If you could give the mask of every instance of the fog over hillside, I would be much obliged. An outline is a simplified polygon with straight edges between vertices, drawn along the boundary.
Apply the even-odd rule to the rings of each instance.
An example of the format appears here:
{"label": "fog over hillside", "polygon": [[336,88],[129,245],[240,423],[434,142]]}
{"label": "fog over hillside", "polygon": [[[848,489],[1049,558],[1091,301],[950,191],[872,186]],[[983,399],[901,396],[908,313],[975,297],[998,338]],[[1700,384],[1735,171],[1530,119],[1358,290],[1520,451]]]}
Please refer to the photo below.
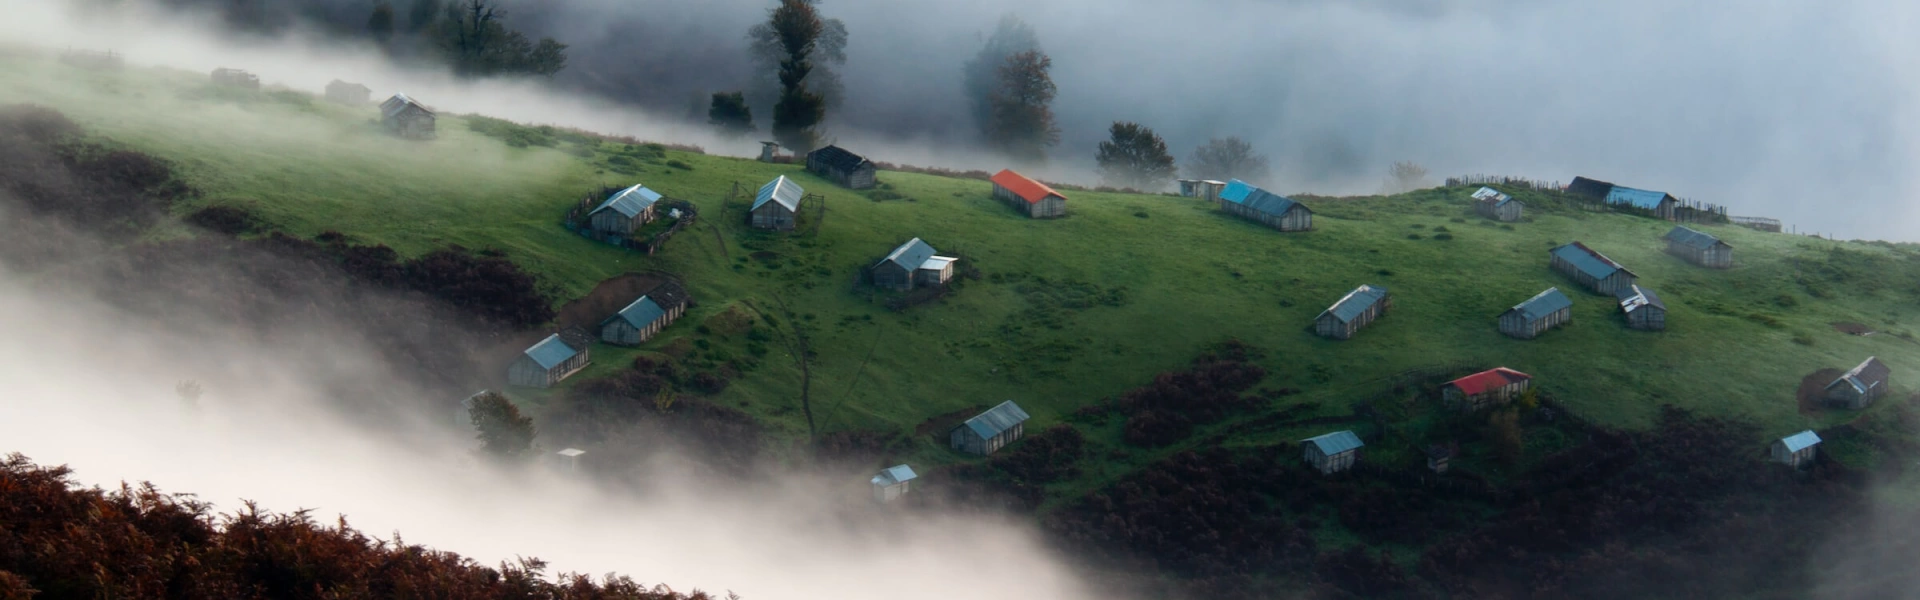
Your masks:
{"label": "fog over hillside", "polygon": [[[1053,152],[1056,162],[1085,169],[1112,119],[1136,120],[1157,128],[1180,159],[1211,136],[1241,135],[1275,158],[1274,187],[1286,192],[1370,193],[1391,161],[1416,160],[1437,176],[1464,173],[1509,174],[1564,181],[1577,173],[1733,207],[1736,214],[1770,215],[1807,230],[1847,237],[1912,240],[1914,182],[1904,167],[1917,157],[1913,106],[1916,8],[1893,0],[1833,4],[1761,0],[1732,11],[1720,5],[1677,5],[1647,0],[1608,2],[1489,0],[1343,2],[1326,0],[1202,0],[1190,3],[987,0],[963,3],[825,0],[821,9],[849,29],[845,106],[829,115],[830,132],[844,142],[899,141],[929,150],[882,157],[980,167],[979,160],[949,154],[976,139],[960,92],[960,69],[1001,14],[1015,14],[1032,24],[1053,60],[1063,141]],[[745,54],[744,31],[764,15],[771,2],[566,1],[508,0],[509,17],[517,27],[570,44],[570,66],[554,83],[645,107],[663,117],[682,118],[698,94],[752,87],[755,74]],[[364,0],[305,0],[278,4],[278,23],[323,21],[342,32],[359,32],[369,6]],[[168,0],[175,5],[213,5],[205,0]]]}

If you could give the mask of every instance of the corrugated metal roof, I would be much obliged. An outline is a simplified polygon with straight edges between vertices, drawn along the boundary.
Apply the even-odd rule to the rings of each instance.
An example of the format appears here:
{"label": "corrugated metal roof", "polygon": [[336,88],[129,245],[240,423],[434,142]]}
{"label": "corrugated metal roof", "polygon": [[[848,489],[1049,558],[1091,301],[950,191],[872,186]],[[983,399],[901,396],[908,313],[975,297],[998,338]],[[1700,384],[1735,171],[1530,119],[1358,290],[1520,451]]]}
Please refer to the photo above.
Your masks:
{"label": "corrugated metal roof", "polygon": [[1498,204],[1502,204],[1511,199],[1510,195],[1497,191],[1492,188],[1483,186],[1471,195],[1472,199],[1483,201],[1494,200]]}
{"label": "corrugated metal roof", "polygon": [[1331,314],[1343,323],[1351,321],[1387,295],[1387,288],[1368,285],[1361,285],[1350,292],[1324,311],[1322,315]]}
{"label": "corrugated metal roof", "polygon": [[1616,296],[1619,300],[1623,311],[1630,313],[1644,306],[1652,306],[1661,310],[1666,310],[1664,303],[1652,290],[1634,284],[1616,292]]}
{"label": "corrugated metal roof", "polygon": [[832,169],[850,172],[869,162],[866,158],[834,145],[830,145],[808,153],[809,162],[818,159]]}
{"label": "corrugated metal roof", "polygon": [[1891,369],[1875,357],[1870,357],[1831,383],[1827,388],[1844,383],[1851,385],[1858,392],[1865,393],[1871,390],[1885,385]]}
{"label": "corrugated metal roof", "polygon": [[917,478],[917,474],[906,464],[901,464],[883,470],[871,479],[872,483],[877,485],[888,486],[912,480]]}
{"label": "corrugated metal roof", "polygon": [[1220,199],[1247,206],[1257,211],[1274,215],[1282,215],[1297,205],[1304,206],[1293,200],[1270,192],[1237,179],[1232,179],[1220,193]]}
{"label": "corrugated metal roof", "polygon": [[797,211],[799,204],[805,193],[803,187],[783,175],[763,185],[750,209],[757,209],[769,202],[776,202],[790,211]]}
{"label": "corrugated metal roof", "polygon": [[995,436],[1030,418],[1030,416],[1012,401],[1008,400],[966,421],[963,426],[967,427],[982,439],[990,439]]}
{"label": "corrugated metal roof", "polygon": [[1625,204],[1647,209],[1657,209],[1669,195],[1663,192],[1644,190],[1615,185],[1606,195],[1605,202],[1612,204]]}
{"label": "corrugated metal roof", "polygon": [[574,458],[585,454],[586,451],[575,448],[566,448],[557,452],[557,454],[570,458]]}
{"label": "corrugated metal roof", "polygon": [[1475,395],[1484,393],[1490,389],[1504,386],[1513,383],[1530,380],[1531,376],[1518,371],[1503,367],[1488,370],[1459,378],[1448,383],[1468,395]]}
{"label": "corrugated metal roof", "polygon": [[895,249],[876,265],[892,262],[908,271],[916,270],[922,267],[936,252],[934,248],[927,244],[919,238],[915,237]]}
{"label": "corrugated metal roof", "polygon": [[637,184],[613,194],[599,206],[589,213],[589,216],[610,208],[629,218],[635,217],[657,202],[662,199],[662,195],[641,185]]}
{"label": "corrugated metal roof", "polygon": [[657,302],[650,297],[643,295],[617,313],[614,318],[621,319],[636,328],[643,328],[662,317],[666,314],[666,310]]}
{"label": "corrugated metal roof", "polygon": [[1804,449],[1818,444],[1822,442],[1821,438],[1812,430],[1806,430],[1781,439],[1780,442],[1785,445],[1788,452],[1797,452]]}
{"label": "corrugated metal roof", "polygon": [[1315,444],[1323,454],[1330,456],[1363,447],[1364,443],[1349,430],[1325,434],[1301,441],[1306,444]]}
{"label": "corrugated metal roof", "polygon": [[1525,319],[1529,321],[1539,320],[1562,309],[1570,308],[1572,304],[1569,298],[1562,293],[1555,287],[1551,287],[1524,302],[1515,306],[1511,310],[1520,311]]}
{"label": "corrugated metal roof", "polygon": [[1561,258],[1582,272],[1598,280],[1611,276],[1617,271],[1626,270],[1623,266],[1578,241],[1551,249],[1550,254]]}
{"label": "corrugated metal roof", "polygon": [[1594,199],[1602,199],[1615,187],[1613,183],[1577,176],[1565,188],[1566,193],[1590,197]]}
{"label": "corrugated metal roof", "polygon": [[395,116],[410,106],[417,108],[431,115],[433,111],[402,93],[397,93],[381,104],[382,116],[390,118]]}
{"label": "corrugated metal roof", "polygon": [[935,270],[942,270],[949,264],[957,261],[958,259],[953,257],[933,256],[920,265],[920,269]]}
{"label": "corrugated metal roof", "polygon": [[1010,191],[1030,204],[1039,202],[1050,196],[1056,196],[1063,199],[1067,198],[1048,186],[1009,169],[1004,169],[989,178],[992,183]]}
{"label": "corrugated metal roof", "polygon": [[1677,226],[1663,237],[1667,240],[1675,241],[1687,246],[1703,250],[1725,244],[1715,236],[1684,226]]}
{"label": "corrugated metal roof", "polygon": [[551,369],[565,362],[575,356],[578,352],[566,344],[558,334],[551,334],[545,339],[526,350],[524,354],[533,360],[544,369]]}

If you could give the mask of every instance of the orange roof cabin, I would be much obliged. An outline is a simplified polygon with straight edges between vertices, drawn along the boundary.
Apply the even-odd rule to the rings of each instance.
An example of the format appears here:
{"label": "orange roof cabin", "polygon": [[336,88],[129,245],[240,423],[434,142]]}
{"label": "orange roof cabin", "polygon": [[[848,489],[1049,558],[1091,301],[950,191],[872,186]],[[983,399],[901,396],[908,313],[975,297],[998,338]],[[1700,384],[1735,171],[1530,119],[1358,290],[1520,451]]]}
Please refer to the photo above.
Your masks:
{"label": "orange roof cabin", "polygon": [[1530,384],[1531,376],[1521,372],[1503,367],[1493,369],[1470,375],[1449,382],[1442,387],[1443,401],[1448,407],[1470,412],[1489,407],[1507,404],[1527,391]]}
{"label": "orange roof cabin", "polygon": [[993,197],[1006,203],[1033,218],[1056,218],[1066,215],[1065,207],[1066,197],[1046,185],[1010,170],[1002,170],[989,179],[993,184]]}

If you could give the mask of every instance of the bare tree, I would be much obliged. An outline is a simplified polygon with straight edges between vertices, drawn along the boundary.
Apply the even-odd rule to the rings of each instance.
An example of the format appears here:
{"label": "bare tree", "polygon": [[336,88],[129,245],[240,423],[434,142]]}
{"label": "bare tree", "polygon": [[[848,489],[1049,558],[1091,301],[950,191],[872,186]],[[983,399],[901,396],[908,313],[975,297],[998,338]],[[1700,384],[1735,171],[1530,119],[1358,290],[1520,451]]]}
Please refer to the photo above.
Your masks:
{"label": "bare tree", "polygon": [[1238,137],[1212,138],[1208,143],[1195,149],[1185,168],[1187,177],[1195,179],[1226,181],[1232,179],[1240,179],[1255,183],[1264,182],[1271,174],[1268,158],[1264,155],[1255,153],[1250,143]]}
{"label": "bare tree", "polygon": [[1386,184],[1387,193],[1402,193],[1424,187],[1427,182],[1427,169],[1411,161],[1402,161],[1393,163],[1389,170],[1389,177]]}

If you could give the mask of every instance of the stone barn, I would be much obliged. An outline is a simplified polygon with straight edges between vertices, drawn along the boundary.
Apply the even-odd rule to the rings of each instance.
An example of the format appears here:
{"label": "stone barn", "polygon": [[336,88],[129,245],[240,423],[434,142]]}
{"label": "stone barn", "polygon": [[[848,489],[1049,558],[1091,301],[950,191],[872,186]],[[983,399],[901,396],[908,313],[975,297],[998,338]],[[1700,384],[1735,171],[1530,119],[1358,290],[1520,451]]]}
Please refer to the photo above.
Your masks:
{"label": "stone barn", "polygon": [[1732,260],[1731,255],[1731,246],[1714,236],[1685,226],[1677,226],[1662,237],[1667,243],[1666,251],[1696,265],[1712,268],[1730,268]]}
{"label": "stone barn", "polygon": [[548,388],[586,367],[590,363],[588,349],[571,347],[557,334],[553,334],[526,350],[508,368],[508,379],[510,384],[525,387]]}
{"label": "stone barn", "polygon": [[683,301],[677,302],[663,298],[657,299],[650,294],[640,297],[601,324],[601,339],[608,344],[634,346],[645,342],[683,315],[687,304]]}
{"label": "stone barn", "polygon": [[1631,271],[1580,242],[1576,241],[1550,250],[1550,266],[1555,270],[1567,275],[1583,286],[1598,294],[1611,295],[1634,284],[1637,278]]}
{"label": "stone barn", "polygon": [[1352,431],[1338,431],[1302,440],[1303,453],[1307,463],[1325,475],[1349,469],[1357,462],[1363,443]]}
{"label": "stone barn", "polygon": [[211,72],[211,80],[215,85],[251,89],[260,89],[260,84],[258,77],[244,70],[224,68],[217,68]]}
{"label": "stone barn", "polygon": [[1810,463],[1814,460],[1818,445],[1822,443],[1821,439],[1813,430],[1807,430],[1779,439],[1772,444],[1770,450],[1771,460],[1797,468]]}
{"label": "stone barn", "polygon": [[1503,313],[1498,319],[1500,332],[1509,336],[1521,339],[1532,339],[1548,330],[1571,321],[1571,300],[1559,291],[1556,287],[1552,287]]}
{"label": "stone barn", "polygon": [[910,482],[917,478],[917,474],[906,464],[902,464],[882,470],[871,479],[872,490],[874,500],[882,503],[891,501],[904,495],[910,491]]}
{"label": "stone barn", "polygon": [[1876,399],[1887,393],[1891,369],[1875,357],[1870,357],[1825,387],[1825,401],[1834,406],[1851,409],[1862,409],[1870,405]]}
{"label": "stone barn", "polygon": [[955,258],[938,256],[935,249],[917,237],[896,248],[883,259],[871,267],[870,273],[875,286],[905,291],[921,286],[935,286],[944,285],[953,277]]}
{"label": "stone barn", "polygon": [[1056,218],[1066,215],[1066,197],[1044,184],[1026,177],[1009,169],[1001,171],[990,178],[993,188],[992,194],[994,198],[1004,202],[1031,218]]}
{"label": "stone barn", "polygon": [[644,186],[636,184],[613,194],[587,215],[593,233],[612,239],[618,239],[627,237],[644,225],[657,217],[655,206],[664,196]]}
{"label": "stone barn", "polygon": [[1499,367],[1449,381],[1441,387],[1443,404],[1450,408],[1467,412],[1474,412],[1487,408],[1505,405],[1518,398],[1530,388],[1531,375],[1504,367]]}
{"label": "stone barn", "polygon": [[1628,206],[1649,211],[1660,218],[1668,220],[1675,219],[1680,200],[1664,192],[1644,190],[1615,185],[1607,194],[1604,201],[1609,205]]}
{"label": "stone barn", "polygon": [[834,145],[830,145],[808,153],[806,157],[806,170],[847,188],[856,190],[873,188],[876,184],[877,166],[870,160]]}
{"label": "stone barn", "polygon": [[431,139],[436,137],[435,127],[436,115],[432,110],[412,99],[403,93],[398,93],[381,104],[382,125],[390,133],[407,139]]}
{"label": "stone barn", "polygon": [[1628,326],[1634,329],[1656,331],[1665,329],[1667,308],[1656,293],[1635,283],[1616,293]]}
{"label": "stone barn", "polygon": [[1312,229],[1312,211],[1303,204],[1256,187],[1234,178],[1220,192],[1221,207],[1228,213],[1259,222],[1282,232],[1305,231]]}
{"label": "stone barn", "polygon": [[964,422],[950,433],[950,442],[952,447],[963,452],[984,456],[989,455],[1024,435],[1024,423],[1031,417],[1012,401],[1008,400]]}
{"label": "stone barn", "polygon": [[1500,192],[1489,187],[1482,187],[1470,196],[1474,202],[1474,208],[1476,213],[1486,218],[1504,222],[1515,222],[1521,220],[1525,205],[1507,194]]}
{"label": "stone barn", "polygon": [[325,89],[325,96],[327,100],[345,105],[356,106],[364,105],[370,102],[371,90],[367,87],[361,84],[345,82],[337,79],[330,82]]}
{"label": "stone barn", "polygon": [[1359,330],[1381,316],[1391,308],[1392,300],[1386,288],[1369,285],[1362,285],[1350,292],[1319,315],[1315,321],[1315,330],[1321,336],[1341,340],[1350,339]]}
{"label": "stone barn", "polygon": [[751,225],[756,228],[783,231],[790,231],[796,227],[798,213],[805,196],[804,188],[782,174],[760,188],[750,209]]}

